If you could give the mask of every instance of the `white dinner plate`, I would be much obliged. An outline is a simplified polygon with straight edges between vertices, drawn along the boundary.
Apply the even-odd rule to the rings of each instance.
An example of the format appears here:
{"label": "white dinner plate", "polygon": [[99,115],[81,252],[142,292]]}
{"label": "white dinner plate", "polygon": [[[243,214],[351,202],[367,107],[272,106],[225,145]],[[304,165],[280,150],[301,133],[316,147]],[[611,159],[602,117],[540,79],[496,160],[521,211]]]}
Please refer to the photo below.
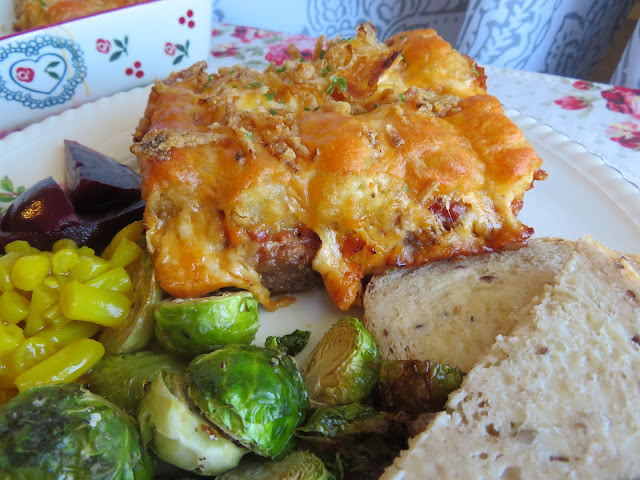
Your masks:
{"label": "white dinner plate", "polygon": [[[514,110],[508,110],[507,114],[522,130],[526,137],[544,160],[543,168],[549,175],[546,181],[536,183],[534,188],[525,195],[524,207],[520,217],[524,223],[535,229],[535,236],[551,236],[576,239],[588,233],[614,250],[640,253],[640,191],[600,158],[588,152],[585,148],[547,126]],[[129,151],[134,130],[145,109],[149,86],[117,94],[63,113],[8,136],[0,142],[0,178],[7,175],[15,185],[28,186],[47,176],[52,176],[61,183],[64,179],[64,139],[75,140],[126,164],[135,165],[135,158]],[[275,312],[263,311],[256,344],[262,344],[266,336],[290,333],[297,328],[312,331],[311,345],[315,344],[330,325],[341,316],[349,315],[362,316],[359,308],[345,313],[335,308],[324,290],[317,290],[306,294],[298,295],[295,304]],[[298,358],[302,362],[310,351],[309,346]]]}

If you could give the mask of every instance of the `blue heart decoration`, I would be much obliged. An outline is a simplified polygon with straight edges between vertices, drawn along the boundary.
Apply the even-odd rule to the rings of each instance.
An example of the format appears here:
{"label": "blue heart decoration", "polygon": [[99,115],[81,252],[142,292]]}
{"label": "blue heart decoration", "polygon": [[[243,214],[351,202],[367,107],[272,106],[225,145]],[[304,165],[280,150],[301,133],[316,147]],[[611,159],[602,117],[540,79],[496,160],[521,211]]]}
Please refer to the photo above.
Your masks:
{"label": "blue heart decoration", "polygon": [[45,94],[51,94],[63,80],[67,70],[67,65],[65,60],[60,55],[52,53],[46,53],[34,60],[28,59],[24,59],[17,61],[10,67],[9,74],[14,83],[20,87],[30,91]]}
{"label": "blue heart decoration", "polygon": [[31,109],[40,109],[64,103],[72,99],[76,88],[86,77],[86,69],[83,52],[76,43],[68,39],[46,35],[34,37],[28,41],[14,42],[0,48],[0,98],[18,102]]}

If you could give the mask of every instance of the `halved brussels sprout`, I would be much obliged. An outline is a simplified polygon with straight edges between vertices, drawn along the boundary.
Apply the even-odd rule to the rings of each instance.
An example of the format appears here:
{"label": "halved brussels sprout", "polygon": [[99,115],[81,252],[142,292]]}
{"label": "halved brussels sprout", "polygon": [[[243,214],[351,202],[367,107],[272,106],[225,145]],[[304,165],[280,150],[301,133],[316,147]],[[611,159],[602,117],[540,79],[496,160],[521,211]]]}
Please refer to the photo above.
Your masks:
{"label": "halved brussels sprout", "polygon": [[329,329],[318,343],[310,355],[303,369],[302,374],[312,402],[331,405],[341,405],[364,402],[370,395],[378,379],[378,370],[380,363],[380,354],[375,341],[359,319],[346,317],[339,320]]}
{"label": "halved brussels sprout", "polygon": [[457,368],[428,361],[412,360],[383,360],[381,364],[379,382],[376,388],[376,404],[384,410],[395,411],[403,411],[410,414],[416,414],[437,411],[442,409],[450,393],[460,387],[465,374]]}
{"label": "halved brussels sprout", "polygon": [[309,341],[311,333],[310,331],[303,331],[296,329],[293,333],[279,337],[277,336],[267,336],[264,347],[272,349],[278,349],[284,351],[289,355],[293,357],[302,351],[307,345]]}
{"label": "halved brussels sprout", "polygon": [[217,295],[194,299],[174,299],[161,302],[156,306],[155,314],[156,324],[155,332],[158,342],[168,351],[192,358],[201,353],[206,353],[227,345],[236,344],[250,344],[254,339],[259,327],[259,319],[258,302],[249,291],[221,293]]}
{"label": "halved brussels sprout", "polygon": [[138,418],[144,444],[150,447],[161,460],[199,475],[217,475],[237,466],[242,458],[250,450],[236,445],[230,438],[201,416],[187,398],[185,392],[185,385],[183,375],[174,372],[162,371],[154,380],[149,391],[142,401]]}
{"label": "halved brussels sprout", "polygon": [[151,257],[145,249],[140,258],[127,267],[126,270],[130,277],[133,285],[133,294],[130,312],[120,326],[116,328],[105,328],[98,338],[104,346],[107,354],[128,353],[139,351],[147,347],[153,337],[155,321],[154,316],[155,305],[163,299],[164,293],[156,280]]}
{"label": "halved brussels sprout", "polygon": [[312,453],[305,451],[295,451],[278,461],[257,458],[253,458],[244,462],[239,466],[219,476],[216,480],[329,480],[329,474],[321,459]]}
{"label": "halved brussels sprout", "polygon": [[282,352],[251,345],[232,345],[201,356],[193,360],[187,369],[188,394],[206,417],[220,428],[259,455],[280,459],[290,451],[294,444],[293,429],[304,421],[309,405],[308,395],[301,376],[291,357]]}
{"label": "halved brussels sprout", "polygon": [[100,395],[115,404],[133,417],[137,415],[140,403],[158,372],[164,369],[184,372],[186,365],[167,354],[163,354],[146,351],[129,354],[106,355],[88,372],[76,381],[94,393]]}
{"label": "halved brussels sprout", "polygon": [[63,478],[103,480],[152,479],[154,470],[153,456],[142,445],[136,421],[107,400],[83,389],[77,384],[58,384],[31,388],[21,393],[0,408],[0,477],[4,479],[39,480],[46,478]]}
{"label": "halved brussels sprout", "polygon": [[392,415],[381,412],[370,406],[358,404],[335,406],[321,406],[313,413],[304,426],[297,428],[294,432],[301,440],[301,447],[309,449],[318,455],[329,469],[337,474],[342,470],[346,472],[358,472],[365,478],[378,478],[384,470],[403,449],[407,448],[407,430],[410,420],[407,415]]}

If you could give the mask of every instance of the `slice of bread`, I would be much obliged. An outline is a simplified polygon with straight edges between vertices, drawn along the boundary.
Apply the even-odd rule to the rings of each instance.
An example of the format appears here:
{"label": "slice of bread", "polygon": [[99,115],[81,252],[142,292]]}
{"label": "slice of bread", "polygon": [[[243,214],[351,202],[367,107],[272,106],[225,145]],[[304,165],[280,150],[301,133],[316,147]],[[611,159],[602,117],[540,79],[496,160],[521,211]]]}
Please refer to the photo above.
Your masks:
{"label": "slice of bread", "polygon": [[365,325],[376,340],[384,357],[392,359],[412,359],[429,360],[457,367],[468,372],[481,355],[489,349],[498,334],[508,334],[516,322],[517,314],[543,293],[544,286],[552,281],[570,257],[575,245],[574,241],[550,238],[533,239],[527,247],[466,258],[458,261],[441,261],[413,270],[401,270],[373,278],[367,287],[363,300]]}
{"label": "slice of bread", "polygon": [[547,478],[581,478],[607,479],[640,477],[640,310],[640,278],[627,259],[586,238],[581,240],[552,285],[547,286],[541,300],[530,308],[509,336],[499,336],[489,351],[469,373],[458,391],[451,395],[445,411],[438,414],[425,432],[411,440],[410,446],[383,475],[384,480],[439,478],[465,479],[480,478],[510,479]]}

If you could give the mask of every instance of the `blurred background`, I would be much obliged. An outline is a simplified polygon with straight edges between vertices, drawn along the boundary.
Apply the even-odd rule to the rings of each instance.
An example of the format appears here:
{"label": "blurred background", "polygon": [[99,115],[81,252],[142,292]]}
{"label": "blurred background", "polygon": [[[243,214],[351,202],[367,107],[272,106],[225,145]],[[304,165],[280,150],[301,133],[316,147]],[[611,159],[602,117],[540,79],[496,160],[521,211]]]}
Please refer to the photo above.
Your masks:
{"label": "blurred background", "polygon": [[640,0],[286,0],[278,2],[277,8],[273,2],[226,0],[214,0],[214,21],[313,36],[322,34],[350,36],[358,24],[370,19],[378,29],[379,39],[404,30],[432,27],[458,50],[471,56],[480,63],[572,77],[640,88],[640,30],[638,26]]}

